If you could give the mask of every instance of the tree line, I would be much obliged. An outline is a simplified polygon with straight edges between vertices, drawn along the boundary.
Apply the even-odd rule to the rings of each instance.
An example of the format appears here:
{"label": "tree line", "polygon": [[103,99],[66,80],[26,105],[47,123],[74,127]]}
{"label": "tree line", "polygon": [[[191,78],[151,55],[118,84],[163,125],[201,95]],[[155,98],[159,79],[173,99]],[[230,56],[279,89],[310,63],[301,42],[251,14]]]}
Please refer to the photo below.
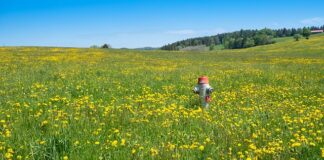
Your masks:
{"label": "tree line", "polygon": [[179,50],[186,47],[191,46],[205,45],[210,47],[212,49],[216,45],[220,45],[220,44],[224,45],[224,48],[229,49],[247,48],[250,47],[275,43],[273,38],[294,36],[296,40],[300,38],[301,35],[308,39],[311,33],[310,30],[316,30],[320,29],[324,30],[324,25],[320,27],[311,27],[297,28],[286,29],[288,28],[276,29],[267,29],[267,28],[259,30],[243,30],[227,33],[218,34],[213,36],[208,36],[188,39],[169,44],[161,47],[162,50]]}
{"label": "tree line", "polygon": [[110,44],[105,43],[104,45],[103,43],[103,45],[99,47],[100,46],[94,45],[90,46],[90,48],[97,48],[110,49],[112,48]]}

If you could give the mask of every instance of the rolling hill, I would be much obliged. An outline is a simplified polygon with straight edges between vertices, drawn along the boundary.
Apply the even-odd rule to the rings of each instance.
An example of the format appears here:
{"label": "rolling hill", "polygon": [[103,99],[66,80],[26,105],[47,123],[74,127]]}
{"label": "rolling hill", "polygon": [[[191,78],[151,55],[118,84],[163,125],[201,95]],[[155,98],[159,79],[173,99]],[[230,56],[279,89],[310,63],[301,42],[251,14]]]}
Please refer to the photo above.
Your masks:
{"label": "rolling hill", "polygon": [[280,29],[270,29],[266,28],[259,30],[242,30],[233,32],[223,33],[211,36],[199,37],[186,39],[162,46],[161,49],[164,50],[197,50],[199,49],[203,51],[207,49],[212,50],[221,48],[230,49],[234,49],[247,48],[257,46],[270,44],[274,43],[279,40],[284,39],[288,37],[299,36],[304,36],[306,39],[311,34],[311,30],[319,30],[317,29],[324,30],[324,25],[320,27],[307,27],[295,29],[295,28],[288,29],[284,28]]}

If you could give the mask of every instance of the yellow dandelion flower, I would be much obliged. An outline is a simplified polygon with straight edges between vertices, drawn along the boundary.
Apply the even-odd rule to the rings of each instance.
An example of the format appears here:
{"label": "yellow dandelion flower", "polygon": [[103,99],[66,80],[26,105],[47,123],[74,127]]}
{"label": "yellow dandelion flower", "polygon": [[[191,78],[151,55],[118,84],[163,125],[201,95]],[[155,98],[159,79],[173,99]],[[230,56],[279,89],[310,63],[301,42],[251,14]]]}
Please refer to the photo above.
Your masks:
{"label": "yellow dandelion flower", "polygon": [[75,147],[76,146],[80,144],[80,142],[78,140],[74,142]]}
{"label": "yellow dandelion flower", "polygon": [[5,137],[11,137],[11,131],[7,129],[5,131]]}
{"label": "yellow dandelion flower", "polygon": [[123,139],[121,141],[121,146],[125,146],[126,141],[127,140]]}
{"label": "yellow dandelion flower", "polygon": [[42,145],[46,143],[47,142],[43,140],[38,143],[41,145]]}
{"label": "yellow dandelion flower", "polygon": [[174,150],[176,146],[174,144],[170,143],[169,144],[168,148],[169,146],[169,150]]}
{"label": "yellow dandelion flower", "polygon": [[22,158],[21,154],[20,156],[19,154],[17,157],[18,160],[21,160]]}
{"label": "yellow dandelion flower", "polygon": [[49,121],[45,120],[43,121],[42,121],[41,125],[42,127],[48,124],[48,122]]}
{"label": "yellow dandelion flower", "polygon": [[159,151],[158,153],[158,149],[152,148],[150,150],[151,155],[154,156],[158,155]]}
{"label": "yellow dandelion flower", "polygon": [[111,146],[116,147],[117,147],[118,143],[118,142],[119,141],[115,140],[111,142]]}
{"label": "yellow dandelion flower", "polygon": [[5,154],[5,158],[7,159],[11,159],[13,156],[13,154],[8,152],[6,153]]}
{"label": "yellow dandelion flower", "polygon": [[249,147],[250,149],[255,150],[256,150],[257,147],[253,144],[250,144]]}
{"label": "yellow dandelion flower", "polygon": [[200,145],[199,148],[200,151],[202,151],[206,148],[202,145]]}
{"label": "yellow dandelion flower", "polygon": [[8,148],[7,151],[9,153],[14,153],[13,149],[12,148]]}
{"label": "yellow dandelion flower", "polygon": [[301,146],[301,143],[297,142],[295,142],[290,146],[294,147],[298,147]]}

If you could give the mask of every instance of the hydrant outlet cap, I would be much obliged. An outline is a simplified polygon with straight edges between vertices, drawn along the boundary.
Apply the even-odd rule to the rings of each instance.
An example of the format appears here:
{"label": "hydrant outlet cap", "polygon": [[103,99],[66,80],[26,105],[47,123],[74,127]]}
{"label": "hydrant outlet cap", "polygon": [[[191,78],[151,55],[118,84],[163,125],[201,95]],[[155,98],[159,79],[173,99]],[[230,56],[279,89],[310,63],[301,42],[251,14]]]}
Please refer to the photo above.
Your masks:
{"label": "hydrant outlet cap", "polygon": [[206,76],[202,76],[198,78],[198,83],[201,84],[208,84],[209,82],[208,77]]}

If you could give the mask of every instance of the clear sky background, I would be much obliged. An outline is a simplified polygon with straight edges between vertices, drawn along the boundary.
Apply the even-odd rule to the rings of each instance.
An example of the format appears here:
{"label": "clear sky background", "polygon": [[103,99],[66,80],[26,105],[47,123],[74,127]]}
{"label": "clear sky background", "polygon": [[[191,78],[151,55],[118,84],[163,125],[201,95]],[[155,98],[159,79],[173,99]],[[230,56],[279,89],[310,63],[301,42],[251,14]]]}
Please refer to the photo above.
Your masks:
{"label": "clear sky background", "polygon": [[110,43],[114,48],[127,47],[132,48],[149,46],[156,47],[179,40],[193,37],[210,35],[242,29],[278,28],[290,27],[317,26],[324,25],[324,0],[218,0],[107,0],[103,1],[97,0],[0,0],[0,46],[54,46],[77,47],[88,47],[95,44],[100,45],[104,43]]}

